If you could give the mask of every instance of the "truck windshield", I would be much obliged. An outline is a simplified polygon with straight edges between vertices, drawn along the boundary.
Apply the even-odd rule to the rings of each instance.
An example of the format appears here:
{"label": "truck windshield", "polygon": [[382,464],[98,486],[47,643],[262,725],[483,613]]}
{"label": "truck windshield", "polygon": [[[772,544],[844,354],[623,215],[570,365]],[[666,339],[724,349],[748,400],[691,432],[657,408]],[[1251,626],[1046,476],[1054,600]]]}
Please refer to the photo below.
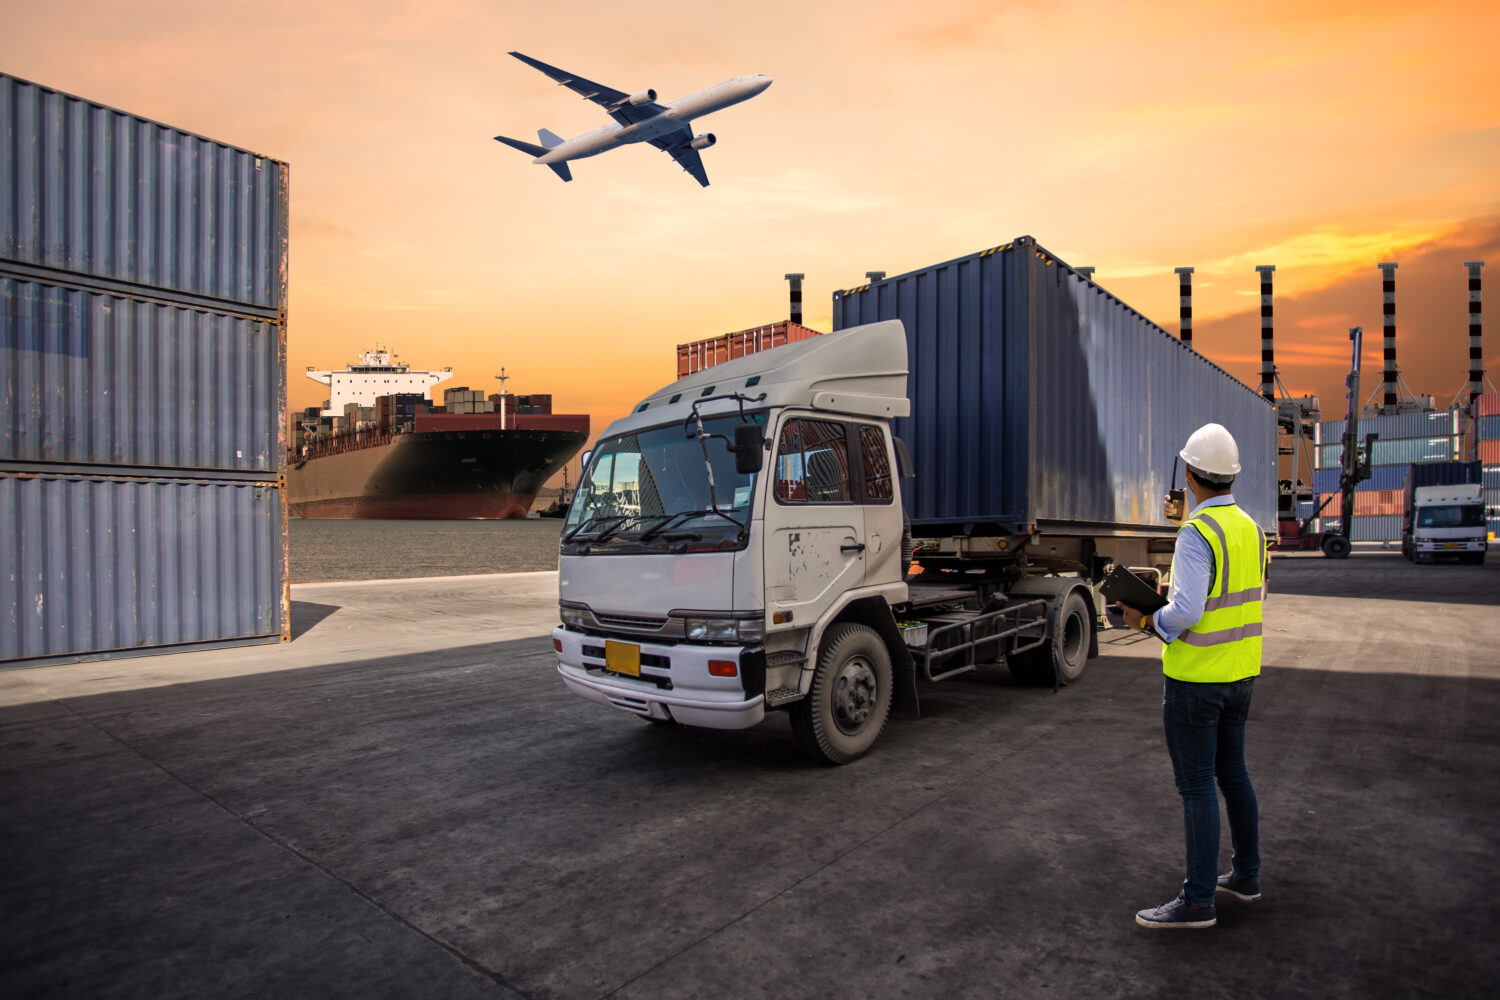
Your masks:
{"label": "truck windshield", "polygon": [[[564,538],[575,532],[580,537],[634,538],[664,525],[654,536],[666,540],[682,534],[734,536],[740,528],[727,517],[713,513],[703,445],[679,423],[607,439],[600,442],[577,491],[564,526]],[[747,520],[756,476],[736,473],[734,455],[727,450],[725,438],[732,439],[739,414],[704,419],[705,432],[724,436],[706,441],[718,509],[744,524]],[[765,414],[747,414],[748,418],[764,426]]]}
{"label": "truck windshield", "polygon": [[1483,505],[1441,505],[1418,507],[1418,527],[1447,528],[1470,527],[1485,527],[1484,510]]}

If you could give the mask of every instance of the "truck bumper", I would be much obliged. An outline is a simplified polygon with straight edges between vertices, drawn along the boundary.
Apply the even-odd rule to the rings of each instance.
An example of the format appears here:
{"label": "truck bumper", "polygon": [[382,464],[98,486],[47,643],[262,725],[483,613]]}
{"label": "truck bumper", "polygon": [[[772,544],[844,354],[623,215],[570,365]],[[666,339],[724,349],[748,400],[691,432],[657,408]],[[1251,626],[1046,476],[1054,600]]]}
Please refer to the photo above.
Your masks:
{"label": "truck bumper", "polygon": [[[605,665],[605,639],[557,627],[552,632],[557,653],[559,675],[570,690],[587,699],[621,709],[643,717],[713,729],[740,729],[754,726],[764,719],[764,655],[758,648],[629,642],[639,648],[640,678],[610,672]],[[736,677],[723,677],[710,674],[709,661],[731,661],[737,665]]]}
{"label": "truck bumper", "polygon": [[1431,541],[1420,540],[1416,544],[1416,551],[1421,554],[1430,554],[1435,555],[1485,552],[1488,544],[1484,538],[1474,539]]}

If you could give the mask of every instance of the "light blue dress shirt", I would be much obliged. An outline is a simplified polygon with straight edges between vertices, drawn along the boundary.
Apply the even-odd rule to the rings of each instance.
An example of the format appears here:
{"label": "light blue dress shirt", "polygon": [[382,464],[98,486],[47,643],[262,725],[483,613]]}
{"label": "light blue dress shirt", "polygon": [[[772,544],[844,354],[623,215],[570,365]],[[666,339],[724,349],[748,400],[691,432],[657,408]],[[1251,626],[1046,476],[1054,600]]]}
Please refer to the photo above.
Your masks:
{"label": "light blue dress shirt", "polygon": [[[1152,616],[1152,628],[1166,642],[1170,642],[1197,623],[1202,616],[1213,574],[1213,553],[1208,543],[1196,528],[1179,532],[1174,552],[1168,604]],[[1204,501],[1190,511],[1189,520],[1205,508],[1234,505],[1233,495],[1229,494]]]}

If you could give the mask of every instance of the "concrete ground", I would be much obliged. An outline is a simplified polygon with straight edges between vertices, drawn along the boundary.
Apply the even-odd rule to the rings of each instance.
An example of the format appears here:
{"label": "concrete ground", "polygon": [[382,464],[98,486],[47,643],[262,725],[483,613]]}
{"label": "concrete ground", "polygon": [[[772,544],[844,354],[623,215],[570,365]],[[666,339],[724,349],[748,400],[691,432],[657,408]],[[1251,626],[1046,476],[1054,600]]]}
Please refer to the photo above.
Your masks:
{"label": "concrete ground", "polygon": [[297,641],[283,645],[0,672],[0,995],[104,997],[494,997],[1491,996],[1499,963],[1500,556],[1483,567],[1413,567],[1394,555],[1358,554],[1342,563],[1303,555],[1276,560],[1267,610],[1266,669],[1255,696],[1247,753],[1261,804],[1264,899],[1219,904],[1219,927],[1207,932],[1151,932],[1134,926],[1133,910],[1171,899],[1182,873],[1181,815],[1160,730],[1159,647],[1132,634],[1112,633],[1080,683],[1059,693],[1014,687],[1003,668],[925,688],[921,720],[892,722],[872,756],[844,769],[813,766],[794,753],[784,715],[750,731],[719,733],[657,727],[569,696],[555,676],[547,631],[556,616],[552,574],[293,587]]}

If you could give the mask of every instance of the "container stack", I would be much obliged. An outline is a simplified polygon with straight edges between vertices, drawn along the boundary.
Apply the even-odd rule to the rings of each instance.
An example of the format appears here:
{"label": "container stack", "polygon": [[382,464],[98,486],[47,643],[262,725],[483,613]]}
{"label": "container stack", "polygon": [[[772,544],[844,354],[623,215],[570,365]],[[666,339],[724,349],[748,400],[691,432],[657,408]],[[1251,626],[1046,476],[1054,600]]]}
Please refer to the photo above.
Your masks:
{"label": "container stack", "polygon": [[[1379,435],[1371,451],[1371,477],[1357,485],[1350,536],[1353,541],[1397,542],[1401,539],[1404,492],[1408,469],[1414,464],[1455,461],[1463,458],[1468,418],[1463,410],[1453,409],[1428,412],[1361,417],[1357,428],[1360,447],[1369,433]],[[1344,419],[1319,422],[1315,430],[1316,467],[1314,474],[1315,506],[1328,499],[1320,514],[1319,530],[1336,526],[1343,513],[1338,488],[1343,452]]]}
{"label": "container stack", "polygon": [[0,665],[10,666],[289,639],[286,527],[286,336],[288,237],[288,167],[283,163],[0,73],[0,188],[0,292],[8,306],[0,320],[0,518],[9,528],[0,556]]}
{"label": "container stack", "polygon": [[444,390],[444,405],[446,412],[453,414],[463,414],[467,415],[495,413],[495,405],[488,400],[482,390],[475,390],[461,386]]}
{"label": "container stack", "polygon": [[1475,435],[1477,439],[1476,455],[1482,466],[1483,500],[1486,508],[1490,541],[1500,540],[1500,393],[1491,392],[1481,395],[1477,401],[1478,416],[1475,422]]}

